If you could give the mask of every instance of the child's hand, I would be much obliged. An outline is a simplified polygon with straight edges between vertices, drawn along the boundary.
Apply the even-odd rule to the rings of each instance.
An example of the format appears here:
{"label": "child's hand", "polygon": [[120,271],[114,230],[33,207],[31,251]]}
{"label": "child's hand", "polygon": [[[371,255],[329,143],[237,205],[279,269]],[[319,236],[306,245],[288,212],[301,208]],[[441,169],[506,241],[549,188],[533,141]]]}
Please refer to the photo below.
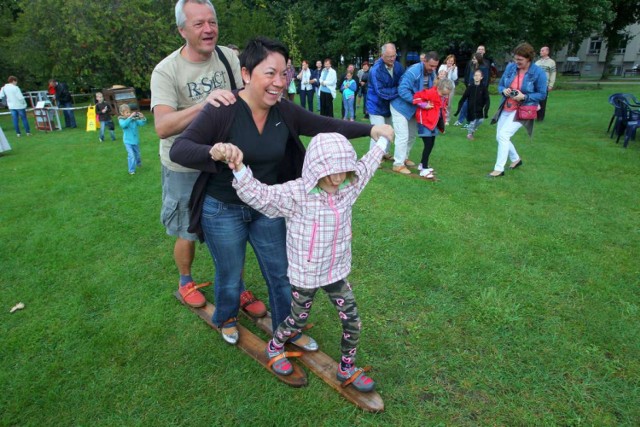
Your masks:
{"label": "child's hand", "polygon": [[224,143],[220,142],[215,144],[210,150],[211,158],[215,161],[221,161],[227,163],[231,169],[240,171],[241,167],[238,169],[239,165],[241,165],[243,160],[243,152],[236,146],[230,143]]}
{"label": "child's hand", "polygon": [[376,141],[381,137],[385,137],[388,141],[393,141],[394,137],[394,133],[393,128],[389,125],[374,125],[371,129],[370,136]]}

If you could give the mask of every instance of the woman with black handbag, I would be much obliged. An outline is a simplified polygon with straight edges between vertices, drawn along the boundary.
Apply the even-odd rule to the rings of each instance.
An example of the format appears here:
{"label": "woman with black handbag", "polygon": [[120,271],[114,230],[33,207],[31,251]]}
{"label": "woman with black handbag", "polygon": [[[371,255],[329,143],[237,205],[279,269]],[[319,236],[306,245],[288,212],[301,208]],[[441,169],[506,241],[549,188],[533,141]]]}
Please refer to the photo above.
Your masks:
{"label": "woman with black handbag", "polygon": [[533,130],[533,124],[540,101],[546,98],[547,90],[547,80],[545,72],[533,63],[535,52],[532,46],[527,43],[522,43],[514,49],[514,61],[507,66],[498,86],[498,91],[504,95],[499,108],[492,120],[492,124],[497,123],[497,132],[496,137],[498,144],[497,159],[493,171],[486,176],[492,178],[504,176],[504,168],[508,158],[511,160],[510,169],[519,168],[523,163],[511,140],[512,136],[524,125],[530,137]]}

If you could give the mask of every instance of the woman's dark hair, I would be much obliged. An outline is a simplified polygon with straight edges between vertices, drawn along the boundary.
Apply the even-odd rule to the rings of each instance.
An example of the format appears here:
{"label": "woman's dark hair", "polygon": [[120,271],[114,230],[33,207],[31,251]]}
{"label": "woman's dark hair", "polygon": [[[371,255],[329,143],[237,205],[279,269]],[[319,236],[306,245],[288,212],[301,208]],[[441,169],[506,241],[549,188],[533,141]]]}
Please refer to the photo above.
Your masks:
{"label": "woman's dark hair", "polygon": [[514,49],[513,54],[516,55],[523,57],[527,59],[531,62],[532,62],[535,57],[535,51],[533,47],[528,43],[525,42],[520,44]]}
{"label": "woman's dark hair", "polygon": [[475,58],[477,62],[476,66],[475,64],[475,70],[479,69],[483,62],[483,55],[480,53],[477,52],[472,55],[472,59]]}
{"label": "woman's dark hair", "polygon": [[245,68],[248,72],[251,75],[254,68],[264,60],[270,53],[279,53],[284,56],[285,64],[289,58],[289,51],[284,44],[277,40],[271,39],[264,37],[257,37],[249,41],[239,58],[241,66]]}

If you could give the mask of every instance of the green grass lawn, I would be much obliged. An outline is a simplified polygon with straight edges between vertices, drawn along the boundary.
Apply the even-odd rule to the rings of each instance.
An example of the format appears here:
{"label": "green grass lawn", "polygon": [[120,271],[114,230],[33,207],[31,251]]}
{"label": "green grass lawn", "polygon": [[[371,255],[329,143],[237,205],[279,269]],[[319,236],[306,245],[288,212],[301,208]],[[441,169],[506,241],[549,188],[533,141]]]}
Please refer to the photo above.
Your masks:
{"label": "green grass lawn", "polygon": [[[160,178],[157,138],[151,123],[141,130],[143,167],[133,176],[128,175],[121,131],[116,125],[117,142],[98,143],[97,133],[76,129],[16,138],[7,115],[0,122],[14,149],[0,158],[0,309],[0,425],[114,426],[119,425],[324,425],[328,426],[517,425],[639,425],[640,413],[640,136],[625,150],[604,133],[613,109],[606,101],[611,93],[625,91],[640,94],[640,86],[604,86],[596,90],[562,90],[551,93],[546,122],[536,126],[532,142],[523,129],[513,139],[525,165],[500,179],[486,180],[496,157],[495,126],[484,123],[470,143],[463,129],[451,127],[438,139],[431,159],[440,179],[435,183],[393,174],[389,162],[377,173],[354,208],[353,281],[363,322],[358,364],[370,365],[387,410],[380,414],[362,413],[310,372],[307,388],[293,389],[278,381],[246,355],[228,345],[173,297],[178,278],[172,257],[173,243],[159,222]],[[312,335],[324,351],[335,357],[339,354],[339,322],[324,296],[314,307]],[[265,301],[268,295],[254,257],[250,254],[245,274],[249,288]],[[193,272],[199,280],[213,280],[213,266],[206,246],[199,246]],[[411,158],[419,162],[423,143],[417,138]],[[360,155],[369,147],[367,138],[353,141]],[[27,307],[11,315],[9,309],[21,300]],[[492,114],[499,103],[493,96]],[[79,125],[86,123],[78,112]]]}

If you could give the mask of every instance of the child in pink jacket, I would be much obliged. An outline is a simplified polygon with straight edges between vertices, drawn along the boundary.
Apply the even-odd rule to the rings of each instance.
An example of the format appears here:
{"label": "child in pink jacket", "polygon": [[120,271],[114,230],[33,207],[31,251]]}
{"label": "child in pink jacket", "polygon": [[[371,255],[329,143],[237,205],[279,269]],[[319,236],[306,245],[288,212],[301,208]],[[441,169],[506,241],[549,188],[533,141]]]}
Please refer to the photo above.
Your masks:
{"label": "child in pink jacket", "polygon": [[[351,229],[352,207],[367,183],[375,173],[387,147],[387,139],[381,138],[359,162],[355,151],[345,136],[335,133],[318,134],[311,140],[304,161],[301,178],[281,184],[268,186],[254,179],[251,170],[242,164],[235,165],[233,186],[242,201],[269,217],[285,217],[287,221],[287,243],[288,275],[292,285],[292,306],[290,315],[278,326],[266,349],[273,370],[280,375],[289,375],[293,370],[284,353],[284,344],[303,329],[307,321],[315,295],[319,288],[324,290],[338,311],[343,327],[341,350],[342,355],[336,378],[342,382],[353,385],[357,390],[367,392],[374,389],[375,382],[354,365],[361,326],[354,295],[350,285],[346,279],[351,269]],[[318,345],[309,337],[310,343],[303,347],[308,350],[318,350]]]}

